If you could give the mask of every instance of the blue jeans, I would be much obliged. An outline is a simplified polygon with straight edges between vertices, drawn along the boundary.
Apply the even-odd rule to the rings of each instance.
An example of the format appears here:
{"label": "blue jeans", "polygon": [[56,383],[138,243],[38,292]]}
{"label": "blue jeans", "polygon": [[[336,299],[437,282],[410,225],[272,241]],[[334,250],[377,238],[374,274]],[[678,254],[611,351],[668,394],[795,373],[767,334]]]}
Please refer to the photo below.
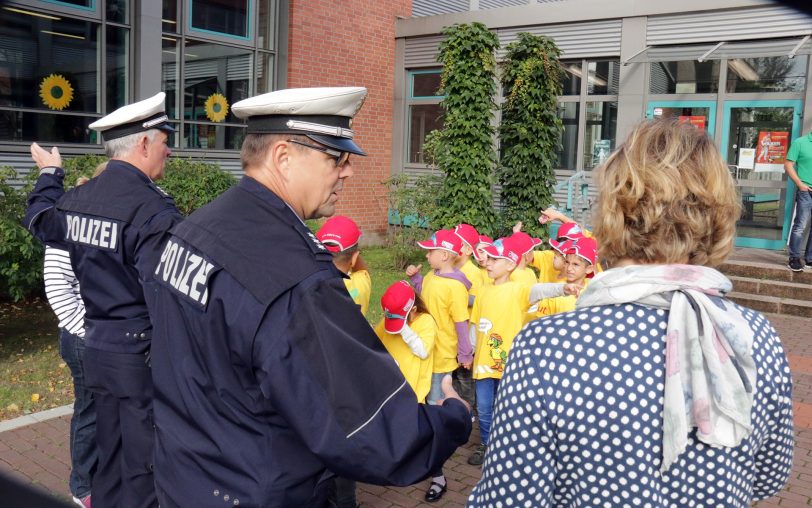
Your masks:
{"label": "blue jeans", "polygon": [[70,369],[73,380],[75,400],[70,425],[70,436],[69,440],[71,459],[71,472],[69,482],[69,487],[72,495],[81,499],[91,493],[91,480],[98,463],[98,455],[96,443],[96,413],[94,397],[93,393],[88,390],[85,384],[84,363],[84,340],[64,329],[60,329],[59,341],[60,355]]}
{"label": "blue jeans", "polygon": [[[789,244],[788,249],[790,258],[800,258],[800,248],[803,241],[803,237],[806,226],[809,224],[812,213],[812,190],[807,192],[796,191],[794,219],[789,238]],[[808,261],[812,261],[812,232],[808,238],[804,258]]]}
{"label": "blue jeans", "polygon": [[479,424],[481,439],[481,444],[487,445],[492,421],[494,404],[500,380],[492,378],[476,379],[476,401],[479,418]]}

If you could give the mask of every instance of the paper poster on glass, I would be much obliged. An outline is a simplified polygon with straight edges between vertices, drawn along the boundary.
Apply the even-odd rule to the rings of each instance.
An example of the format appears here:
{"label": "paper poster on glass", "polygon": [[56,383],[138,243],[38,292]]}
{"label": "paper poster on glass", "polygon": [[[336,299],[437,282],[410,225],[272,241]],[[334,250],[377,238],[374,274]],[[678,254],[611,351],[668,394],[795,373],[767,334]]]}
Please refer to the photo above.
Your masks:
{"label": "paper poster on glass", "polygon": [[687,116],[682,114],[679,118],[679,123],[688,123],[695,126],[701,130],[705,130],[706,126],[706,116],[694,115]]}
{"label": "paper poster on glass", "polygon": [[756,148],[740,148],[739,150],[738,167],[744,169],[754,169],[756,153]]}
{"label": "paper poster on glass", "polygon": [[757,152],[755,163],[755,172],[782,172],[789,144],[789,133],[785,131],[760,131],[758,135],[758,140],[756,148]]}
{"label": "paper poster on glass", "polygon": [[607,139],[603,139],[599,140],[596,140],[593,145],[592,164],[593,167],[602,164],[609,156],[611,152],[611,140]]}

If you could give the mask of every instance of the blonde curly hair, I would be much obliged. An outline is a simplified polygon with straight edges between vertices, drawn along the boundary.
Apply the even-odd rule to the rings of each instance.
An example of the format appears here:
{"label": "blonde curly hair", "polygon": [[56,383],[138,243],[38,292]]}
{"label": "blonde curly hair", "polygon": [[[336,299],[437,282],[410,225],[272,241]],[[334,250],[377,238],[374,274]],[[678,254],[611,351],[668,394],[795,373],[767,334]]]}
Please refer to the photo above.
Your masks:
{"label": "blonde curly hair", "polygon": [[600,256],[611,264],[625,258],[640,263],[686,263],[695,265],[718,266],[726,259],[733,247],[736,223],[741,214],[741,202],[734,183],[717,147],[705,132],[689,124],[678,124],[670,119],[641,122],[598,171],[597,180],[599,192],[594,217],[594,235],[598,241]]}

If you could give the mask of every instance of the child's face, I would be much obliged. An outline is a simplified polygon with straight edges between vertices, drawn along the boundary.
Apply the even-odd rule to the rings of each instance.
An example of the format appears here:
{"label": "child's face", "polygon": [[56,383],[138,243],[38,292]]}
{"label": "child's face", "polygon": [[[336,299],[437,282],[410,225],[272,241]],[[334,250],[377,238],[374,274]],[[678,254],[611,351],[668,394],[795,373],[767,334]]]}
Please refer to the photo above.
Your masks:
{"label": "child's face", "polygon": [[486,264],[488,256],[485,250],[484,251],[485,244],[479,244],[476,249],[477,255],[476,259],[477,263],[484,267]]}
{"label": "child's face", "polygon": [[556,271],[561,272],[565,269],[567,261],[565,257],[560,253],[558,251],[554,250],[553,266]]}
{"label": "child's face", "polygon": [[440,249],[432,249],[427,252],[426,257],[428,263],[431,268],[435,270],[441,269],[444,262],[446,258],[446,252]]}
{"label": "child's face", "polygon": [[587,276],[589,274],[593,272],[593,267],[587,260],[575,254],[568,254],[566,260],[566,278],[568,283],[578,283],[583,281]]}
{"label": "child's face", "polygon": [[487,257],[486,266],[489,278],[494,279],[498,279],[506,276],[510,274],[510,272],[516,268],[516,264],[509,260],[504,258],[499,258]]}

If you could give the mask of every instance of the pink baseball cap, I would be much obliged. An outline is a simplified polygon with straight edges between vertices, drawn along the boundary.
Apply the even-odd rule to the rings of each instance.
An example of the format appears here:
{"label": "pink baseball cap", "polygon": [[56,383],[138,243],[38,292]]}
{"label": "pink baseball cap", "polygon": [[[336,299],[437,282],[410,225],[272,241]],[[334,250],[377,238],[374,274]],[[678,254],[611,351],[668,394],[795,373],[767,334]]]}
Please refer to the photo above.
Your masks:
{"label": "pink baseball cap", "polygon": [[493,240],[492,238],[488,236],[483,234],[484,235],[479,235],[478,244],[491,245],[493,244]]}
{"label": "pink baseball cap", "polygon": [[387,333],[393,334],[397,334],[401,333],[407,322],[407,317],[415,302],[415,294],[414,290],[408,282],[404,280],[400,280],[389,286],[381,297],[381,304],[384,314],[384,328]]}
{"label": "pink baseball cap", "polygon": [[[586,260],[594,266],[597,258],[597,250],[598,246],[595,239],[586,237],[582,237],[572,242],[571,246],[566,250],[567,254],[574,254]],[[594,271],[587,276],[590,278],[594,276]]]}
{"label": "pink baseball cap", "polygon": [[317,232],[316,236],[325,246],[329,251],[334,253],[341,252],[357,244],[362,235],[361,231],[353,220],[344,216],[337,215],[328,219]]}
{"label": "pink baseball cap", "polygon": [[473,250],[479,242],[480,235],[474,227],[468,224],[462,223],[455,227],[454,231],[456,235],[460,237],[462,241],[469,245]]}
{"label": "pink baseball cap", "polygon": [[487,246],[483,249],[490,257],[506,259],[518,264],[523,253],[521,252],[517,243],[513,237],[508,237],[495,240],[492,245]]}
{"label": "pink baseball cap", "polygon": [[549,242],[552,248],[560,254],[565,256],[568,250],[572,246],[573,240],[566,239],[560,242],[554,239],[550,239]]}
{"label": "pink baseball cap", "polygon": [[542,243],[541,239],[532,237],[524,232],[520,231],[512,234],[509,238],[513,239],[515,243],[516,248],[519,249],[522,255],[527,253],[531,251]]}
{"label": "pink baseball cap", "polygon": [[584,231],[578,223],[574,222],[569,222],[561,225],[558,230],[557,234],[557,238],[560,242],[562,238],[570,240],[575,240],[584,236]]}
{"label": "pink baseball cap", "polygon": [[439,249],[448,251],[458,255],[460,254],[462,245],[462,239],[453,232],[455,231],[448,229],[441,229],[434,233],[430,239],[422,242],[417,242],[418,246],[424,249],[431,250]]}

